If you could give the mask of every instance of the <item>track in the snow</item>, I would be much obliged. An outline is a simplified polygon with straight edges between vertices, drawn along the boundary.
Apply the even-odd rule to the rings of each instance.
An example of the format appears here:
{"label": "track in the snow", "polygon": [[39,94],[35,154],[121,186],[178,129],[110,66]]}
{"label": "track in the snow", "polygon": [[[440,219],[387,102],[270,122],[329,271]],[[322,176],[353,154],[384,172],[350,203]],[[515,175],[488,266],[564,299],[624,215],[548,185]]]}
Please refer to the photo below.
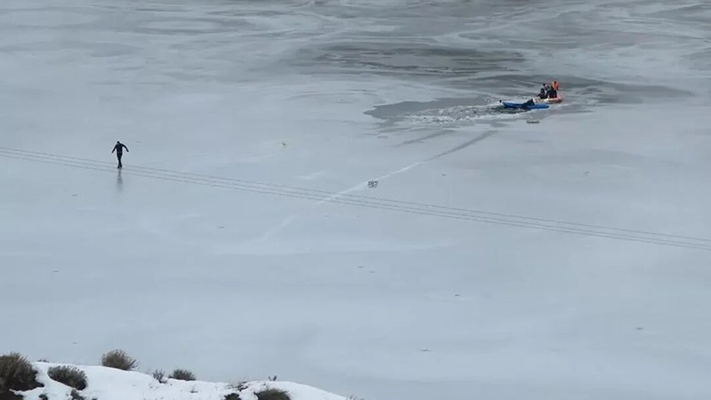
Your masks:
{"label": "track in the snow", "polygon": [[[711,239],[618,228],[491,212],[479,210],[449,207],[436,205],[340,193],[213,176],[137,166],[124,167],[121,173],[155,179],[229,189],[262,194],[295,198],[346,205],[400,212],[473,222],[485,223],[571,234],[668,246],[688,248],[711,251]],[[104,172],[117,173],[113,164],[89,159],[16,149],[12,148],[0,147],[0,157],[52,164]]]}

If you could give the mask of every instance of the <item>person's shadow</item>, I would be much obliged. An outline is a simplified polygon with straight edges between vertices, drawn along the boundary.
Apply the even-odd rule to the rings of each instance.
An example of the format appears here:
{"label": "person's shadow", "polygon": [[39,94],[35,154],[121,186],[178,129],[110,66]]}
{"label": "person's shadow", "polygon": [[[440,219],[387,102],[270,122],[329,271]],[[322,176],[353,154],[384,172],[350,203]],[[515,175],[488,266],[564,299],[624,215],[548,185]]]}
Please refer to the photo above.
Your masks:
{"label": "person's shadow", "polygon": [[118,172],[116,182],[117,191],[121,192],[122,190],[123,185],[123,181],[121,169],[118,169]]}

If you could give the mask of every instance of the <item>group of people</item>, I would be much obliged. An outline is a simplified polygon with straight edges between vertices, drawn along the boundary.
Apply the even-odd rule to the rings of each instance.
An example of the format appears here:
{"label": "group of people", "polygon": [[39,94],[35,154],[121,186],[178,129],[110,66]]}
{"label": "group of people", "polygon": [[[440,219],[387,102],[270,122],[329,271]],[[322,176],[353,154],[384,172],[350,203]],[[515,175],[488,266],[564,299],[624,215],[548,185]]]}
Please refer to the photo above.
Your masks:
{"label": "group of people", "polygon": [[558,81],[552,81],[550,85],[546,83],[544,83],[542,88],[541,88],[539,93],[535,99],[530,99],[522,104],[525,106],[531,106],[535,105],[536,101],[548,99],[554,99],[558,98]]}
{"label": "group of people", "polygon": [[538,97],[540,99],[553,99],[558,97],[557,91],[558,91],[558,81],[553,81],[550,85],[545,82],[540,90]]}

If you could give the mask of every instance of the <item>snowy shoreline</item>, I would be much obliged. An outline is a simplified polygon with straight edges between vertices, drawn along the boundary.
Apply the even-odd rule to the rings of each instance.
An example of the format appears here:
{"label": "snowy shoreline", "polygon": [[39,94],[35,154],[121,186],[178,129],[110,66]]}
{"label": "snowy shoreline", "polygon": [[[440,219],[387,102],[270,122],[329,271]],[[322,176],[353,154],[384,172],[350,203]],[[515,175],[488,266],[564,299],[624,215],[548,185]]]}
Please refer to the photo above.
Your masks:
{"label": "snowy shoreline", "polygon": [[[44,362],[31,362],[32,366],[36,372],[36,382],[42,386],[26,391],[13,391],[22,400],[61,400],[68,399],[81,400],[157,400],[161,399],[180,400],[263,400],[267,399],[280,400],[346,400],[346,398],[305,385],[292,382],[271,380],[228,383],[207,382],[198,380],[188,381],[170,378],[158,379],[150,374],[134,371],[127,371],[101,366],[90,366]],[[87,387],[82,390],[77,390],[65,384],[52,379],[49,372],[52,367],[67,367],[85,372]],[[8,393],[3,393],[3,366],[0,364],[0,399],[5,399]],[[283,394],[288,397],[269,397],[264,392],[275,391]]]}

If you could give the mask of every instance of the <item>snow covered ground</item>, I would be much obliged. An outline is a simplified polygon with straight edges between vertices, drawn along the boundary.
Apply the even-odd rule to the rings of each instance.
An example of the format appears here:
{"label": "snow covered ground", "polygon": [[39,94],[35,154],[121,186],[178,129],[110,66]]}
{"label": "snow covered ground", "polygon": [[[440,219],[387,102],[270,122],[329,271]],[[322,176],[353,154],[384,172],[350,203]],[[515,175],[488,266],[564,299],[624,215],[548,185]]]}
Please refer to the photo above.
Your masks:
{"label": "snow covered ground", "polygon": [[[262,381],[239,383],[214,383],[198,381],[185,381],[170,379],[160,382],[150,375],[137,372],[127,372],[110,368],[86,366],[72,366],[85,372],[88,384],[87,388],[78,392],[81,397],[87,399],[118,400],[134,399],[153,400],[165,399],[178,400],[224,400],[229,394],[238,394],[241,400],[257,400],[256,393],[271,389],[283,390],[292,400],[345,400],[345,398],[303,385],[288,382]],[[43,386],[28,392],[23,392],[25,400],[40,400],[43,395],[48,399],[71,399],[72,388],[50,378],[47,372],[52,366],[65,365],[39,362],[33,364],[38,372],[37,379]]]}
{"label": "snow covered ground", "polygon": [[[370,400],[412,399],[708,399],[711,346],[710,250],[711,103],[711,3],[700,0],[587,0],[301,1],[156,0],[127,2],[111,0],[4,0],[0,10],[0,351],[87,365],[108,348],[124,348],[149,369],[184,365],[211,382],[264,378],[268,375]],[[494,107],[499,99],[524,99],[552,78],[559,80],[565,103],[546,111],[518,114],[502,113]],[[117,171],[111,149],[117,139],[128,145],[123,171]]]}

